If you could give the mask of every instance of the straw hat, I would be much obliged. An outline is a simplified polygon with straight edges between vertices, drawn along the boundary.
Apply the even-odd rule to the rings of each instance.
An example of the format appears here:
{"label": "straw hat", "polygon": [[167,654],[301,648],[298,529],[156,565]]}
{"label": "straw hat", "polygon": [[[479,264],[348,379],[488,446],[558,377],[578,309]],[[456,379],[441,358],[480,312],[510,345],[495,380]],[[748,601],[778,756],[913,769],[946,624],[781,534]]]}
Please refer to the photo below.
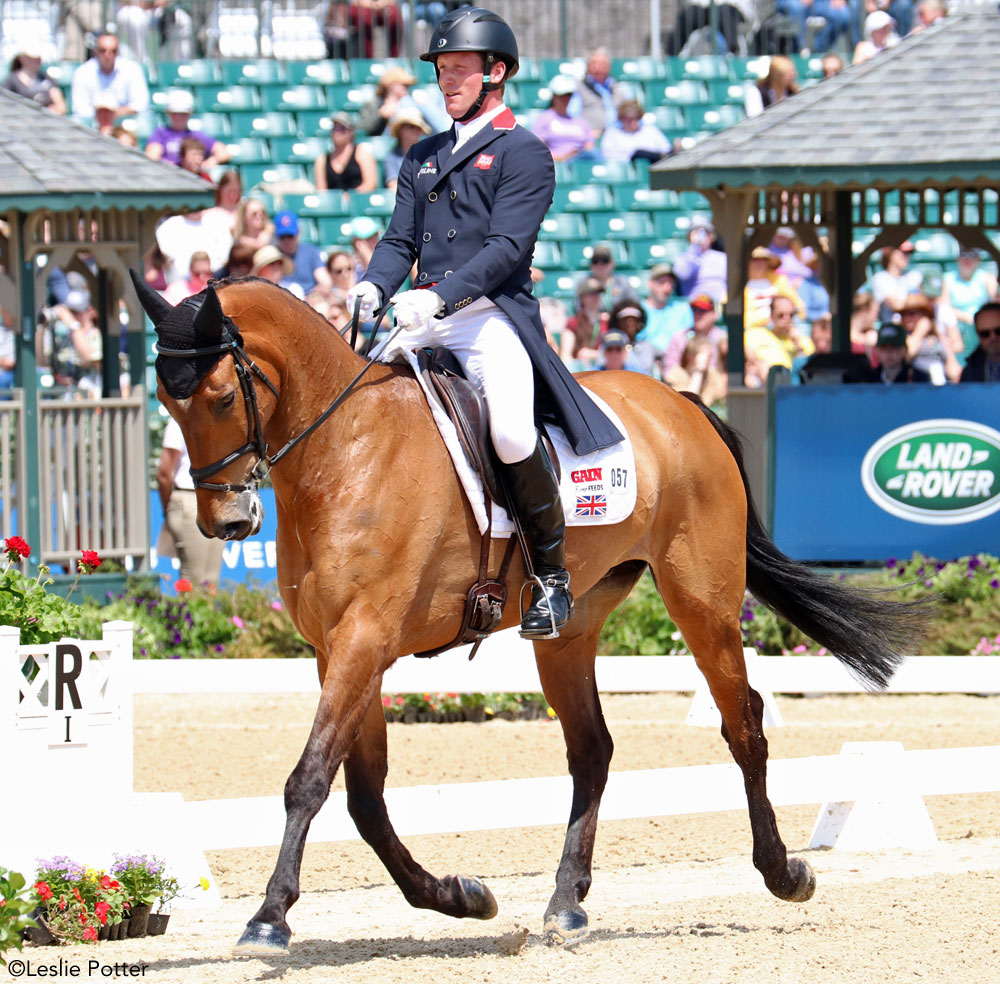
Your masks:
{"label": "straw hat", "polygon": [[419,111],[415,109],[410,108],[402,110],[391,118],[389,127],[391,138],[399,140],[399,132],[402,126],[409,124],[417,127],[426,135],[431,135],[431,129]]}
{"label": "straw hat", "polygon": [[284,276],[289,276],[294,270],[294,263],[290,258],[275,246],[269,244],[258,249],[253,256],[253,264],[250,275],[257,276],[264,267],[276,262],[281,262]]}
{"label": "straw hat", "polygon": [[417,80],[409,71],[401,66],[388,66],[380,77],[376,85],[376,95],[381,98],[386,92],[389,86],[395,83],[402,83],[408,86],[414,85]]}
{"label": "straw hat", "polygon": [[766,260],[769,266],[773,270],[781,266],[781,259],[764,246],[758,246],[753,249],[750,255],[751,260],[761,259]]}

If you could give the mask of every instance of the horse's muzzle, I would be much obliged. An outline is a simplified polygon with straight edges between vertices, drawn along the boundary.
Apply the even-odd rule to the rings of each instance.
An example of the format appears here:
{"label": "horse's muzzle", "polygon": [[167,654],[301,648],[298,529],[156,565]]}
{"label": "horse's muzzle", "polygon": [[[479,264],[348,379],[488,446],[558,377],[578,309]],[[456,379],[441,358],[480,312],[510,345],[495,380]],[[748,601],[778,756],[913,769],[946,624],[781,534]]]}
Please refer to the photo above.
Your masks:
{"label": "horse's muzzle", "polygon": [[262,527],[263,509],[256,488],[235,494],[217,508],[208,527],[211,536],[228,541],[245,539],[258,533]]}

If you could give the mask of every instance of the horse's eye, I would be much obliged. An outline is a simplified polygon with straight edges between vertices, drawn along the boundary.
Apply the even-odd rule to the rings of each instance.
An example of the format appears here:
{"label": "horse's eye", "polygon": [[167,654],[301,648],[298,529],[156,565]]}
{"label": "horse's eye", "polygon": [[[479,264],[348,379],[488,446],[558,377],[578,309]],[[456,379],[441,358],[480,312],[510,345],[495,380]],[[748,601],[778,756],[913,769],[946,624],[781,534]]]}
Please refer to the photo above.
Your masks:
{"label": "horse's eye", "polygon": [[219,398],[216,404],[216,412],[221,414],[231,410],[235,402],[236,396],[234,391],[230,390]]}

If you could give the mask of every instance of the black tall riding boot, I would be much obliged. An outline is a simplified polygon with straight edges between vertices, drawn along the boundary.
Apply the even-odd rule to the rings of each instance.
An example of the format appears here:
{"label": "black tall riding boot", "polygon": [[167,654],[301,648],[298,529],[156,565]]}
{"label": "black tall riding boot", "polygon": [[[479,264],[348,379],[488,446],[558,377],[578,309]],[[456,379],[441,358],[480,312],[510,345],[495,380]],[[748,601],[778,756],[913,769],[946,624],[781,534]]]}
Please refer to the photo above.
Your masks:
{"label": "black tall riding boot", "polygon": [[522,637],[540,639],[556,638],[573,613],[573,600],[569,588],[570,577],[565,567],[564,529],[565,523],[556,474],[540,438],[531,456],[521,462],[505,465],[508,489],[513,501],[512,505],[523,525],[531,546],[532,561],[538,581],[532,581],[530,606],[522,617],[520,633]]}

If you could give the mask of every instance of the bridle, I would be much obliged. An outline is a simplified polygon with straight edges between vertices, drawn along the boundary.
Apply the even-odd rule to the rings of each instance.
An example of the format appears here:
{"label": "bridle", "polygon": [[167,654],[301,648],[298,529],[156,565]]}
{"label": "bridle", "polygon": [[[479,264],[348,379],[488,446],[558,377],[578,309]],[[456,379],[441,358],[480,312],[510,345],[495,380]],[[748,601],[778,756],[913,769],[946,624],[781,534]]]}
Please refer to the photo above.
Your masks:
{"label": "bridle", "polygon": [[[278,399],[280,392],[263,370],[248,356],[240,341],[238,334],[234,337],[230,330],[236,327],[227,317],[225,339],[220,343],[203,347],[184,349],[167,349],[157,346],[157,355],[166,357],[191,358],[213,354],[232,355],[247,417],[247,438],[244,444],[209,465],[189,470],[196,488],[217,492],[242,492],[256,489],[257,485],[282,458],[326,421],[345,400],[363,376],[378,360],[374,355],[333,401],[312,423],[273,454],[269,453],[269,446],[264,438],[254,377],[258,378]],[[203,479],[222,470],[243,456],[252,453],[257,458],[242,483],[228,483],[208,482]],[[376,315],[365,355],[369,352],[382,320],[389,306],[387,302]],[[359,308],[357,303],[352,321],[347,327],[352,327],[352,339],[356,336]],[[383,351],[401,329],[397,328],[382,346]]]}

